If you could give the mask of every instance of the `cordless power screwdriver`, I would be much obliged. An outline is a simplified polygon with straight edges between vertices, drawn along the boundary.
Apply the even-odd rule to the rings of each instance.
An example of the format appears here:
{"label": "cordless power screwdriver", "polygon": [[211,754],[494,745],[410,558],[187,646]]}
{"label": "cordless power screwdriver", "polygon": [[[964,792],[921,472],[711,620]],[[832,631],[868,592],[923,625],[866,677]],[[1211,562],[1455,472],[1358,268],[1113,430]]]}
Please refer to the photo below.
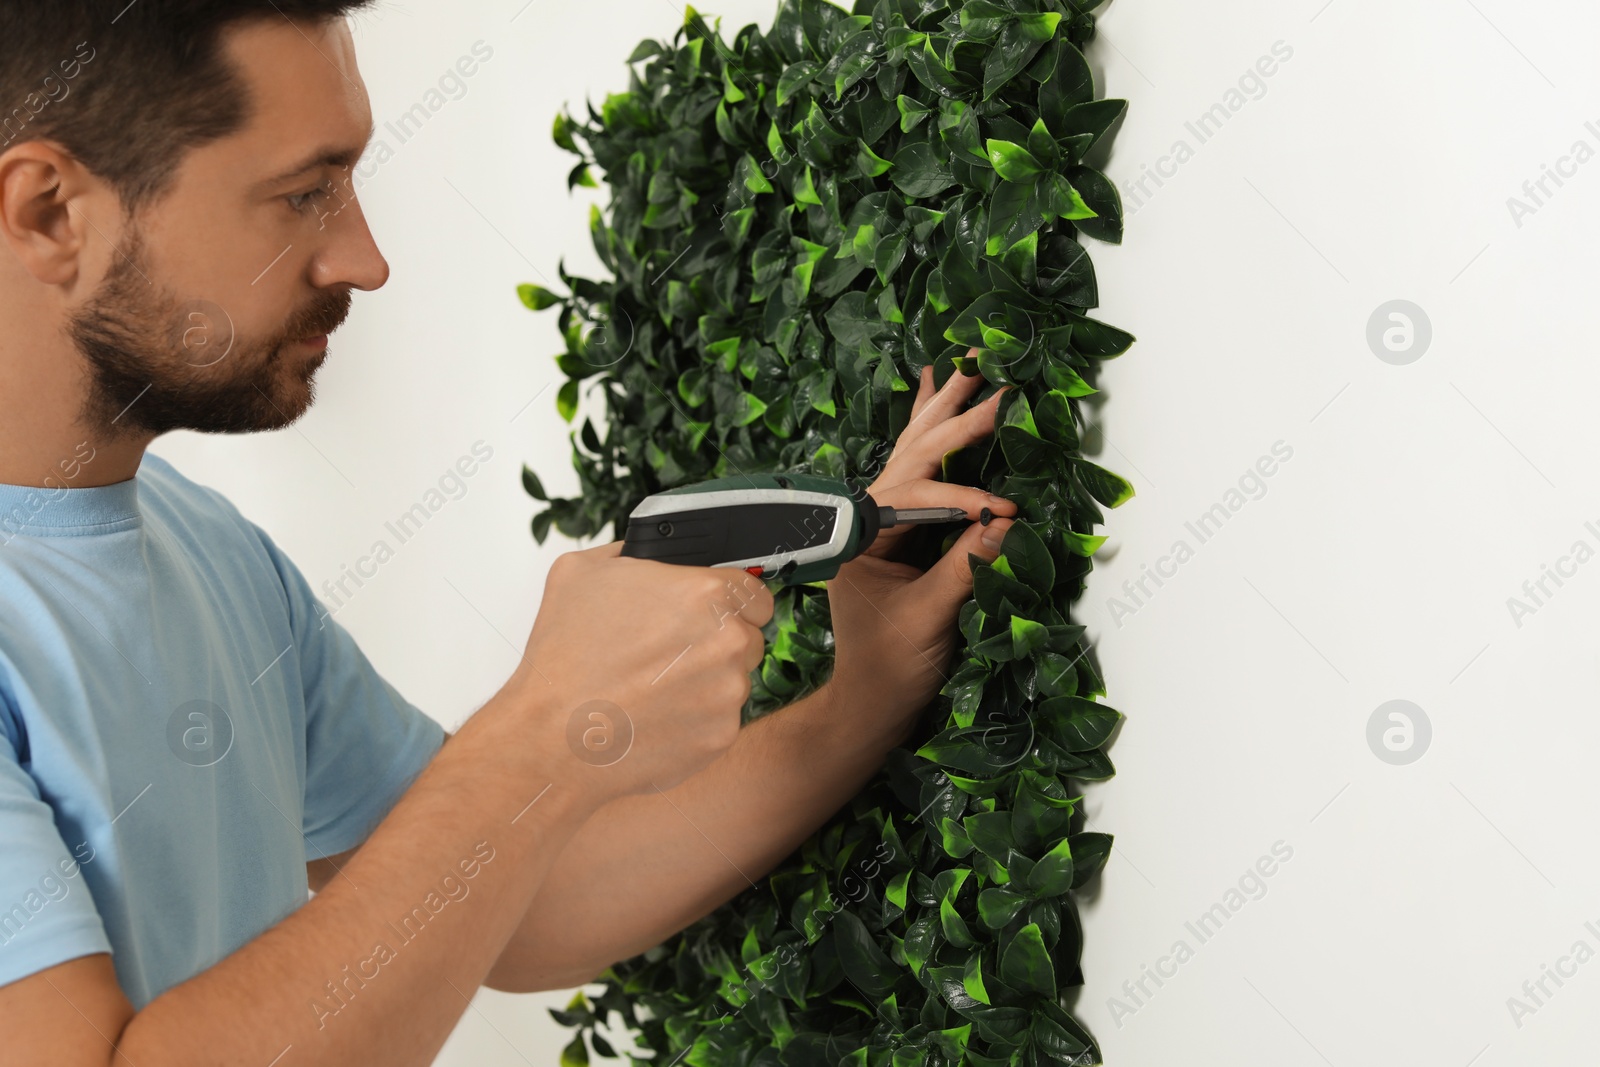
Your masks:
{"label": "cordless power screwdriver", "polygon": [[901,509],[878,505],[866,490],[836,479],[799,473],[769,474],[756,473],[724,477],[664,491],[645,498],[629,515],[621,555],[684,565],[740,568],[757,577],[794,585],[829,580],[846,563],[869,548],[881,529],[904,524],[946,522],[967,518],[965,509],[952,507]]}

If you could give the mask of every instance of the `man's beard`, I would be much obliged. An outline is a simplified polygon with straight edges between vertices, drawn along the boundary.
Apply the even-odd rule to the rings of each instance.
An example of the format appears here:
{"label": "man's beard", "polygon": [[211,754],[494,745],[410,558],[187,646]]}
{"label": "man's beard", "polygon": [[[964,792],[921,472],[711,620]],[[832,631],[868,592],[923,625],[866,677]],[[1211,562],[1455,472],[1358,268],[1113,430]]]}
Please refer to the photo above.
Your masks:
{"label": "man's beard", "polygon": [[83,414],[86,424],[114,436],[141,432],[156,435],[182,428],[208,433],[243,433],[279,429],[296,421],[315,399],[312,377],[325,358],[323,353],[292,369],[285,366],[287,348],[296,339],[330,333],[344,321],[352,302],[349,288],[320,292],[313,305],[286,318],[281,331],[263,340],[238,336],[225,309],[209,301],[182,299],[151,284],[140,233],[134,230],[93,296],[69,321],[67,331],[86,360],[91,380]]}

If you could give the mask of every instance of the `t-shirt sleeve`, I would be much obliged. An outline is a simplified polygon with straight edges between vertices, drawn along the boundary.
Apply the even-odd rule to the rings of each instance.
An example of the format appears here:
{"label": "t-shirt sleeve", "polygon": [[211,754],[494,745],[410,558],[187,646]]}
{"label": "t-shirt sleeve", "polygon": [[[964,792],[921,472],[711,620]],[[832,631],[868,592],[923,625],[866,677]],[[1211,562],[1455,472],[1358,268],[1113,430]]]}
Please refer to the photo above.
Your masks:
{"label": "t-shirt sleeve", "polygon": [[8,731],[0,727],[0,987],[73,958],[111,950],[109,939],[80,867],[58,830],[51,807],[42,799],[36,783],[21,764]]}
{"label": "t-shirt sleeve", "polygon": [[409,702],[379,674],[346,629],[321,607],[300,571],[263,530],[255,528],[284,582],[299,656],[307,713],[305,806],[302,829],[306,837],[308,858],[314,859],[351,849],[363,842],[435,755],[444,740],[444,728]]}

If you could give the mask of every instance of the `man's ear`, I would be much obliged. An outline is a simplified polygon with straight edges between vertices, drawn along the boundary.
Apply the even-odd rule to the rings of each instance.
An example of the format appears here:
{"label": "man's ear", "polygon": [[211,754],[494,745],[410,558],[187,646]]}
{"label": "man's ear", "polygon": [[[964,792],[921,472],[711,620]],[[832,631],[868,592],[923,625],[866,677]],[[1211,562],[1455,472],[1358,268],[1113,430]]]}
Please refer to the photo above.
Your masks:
{"label": "man's ear", "polygon": [[96,190],[97,182],[84,166],[60,145],[44,140],[26,141],[0,154],[0,236],[20,264],[41,283],[54,286],[71,284],[85,268],[84,257],[90,253],[94,226],[81,207]]}

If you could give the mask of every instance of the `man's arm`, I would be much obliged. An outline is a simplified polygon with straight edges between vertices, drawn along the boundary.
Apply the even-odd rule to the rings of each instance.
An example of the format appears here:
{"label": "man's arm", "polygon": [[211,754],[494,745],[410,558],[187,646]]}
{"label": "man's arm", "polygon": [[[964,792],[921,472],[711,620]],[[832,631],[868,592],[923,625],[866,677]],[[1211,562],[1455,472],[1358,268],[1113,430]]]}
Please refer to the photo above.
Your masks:
{"label": "man's arm", "polygon": [[[311,901],[216,965],[164,992],[137,1014],[117,984],[110,957],[102,953],[71,960],[0,988],[0,1015],[8,1020],[3,1063],[116,1064],[266,1063],[292,1049],[293,1062],[308,1064],[377,1063],[420,1066],[429,1062],[459,1018],[549,869],[551,859],[604,796],[578,787],[560,762],[530,745],[528,716],[509,699],[496,696],[447,743],[365,843]],[[438,886],[446,874],[469,888],[466,895],[446,900]],[[407,941],[402,926],[419,906],[429,918]],[[546,782],[554,783],[537,804],[528,805]]]}
{"label": "man's arm", "polygon": [[750,723],[723,756],[673,790],[618,798],[597,810],[565,845],[529,909],[485,981],[492,988],[513,992],[572,987],[591,981],[607,967],[662,942],[763,877],[863,786],[900,738],[875,717],[840,706],[831,683],[796,702]]}

